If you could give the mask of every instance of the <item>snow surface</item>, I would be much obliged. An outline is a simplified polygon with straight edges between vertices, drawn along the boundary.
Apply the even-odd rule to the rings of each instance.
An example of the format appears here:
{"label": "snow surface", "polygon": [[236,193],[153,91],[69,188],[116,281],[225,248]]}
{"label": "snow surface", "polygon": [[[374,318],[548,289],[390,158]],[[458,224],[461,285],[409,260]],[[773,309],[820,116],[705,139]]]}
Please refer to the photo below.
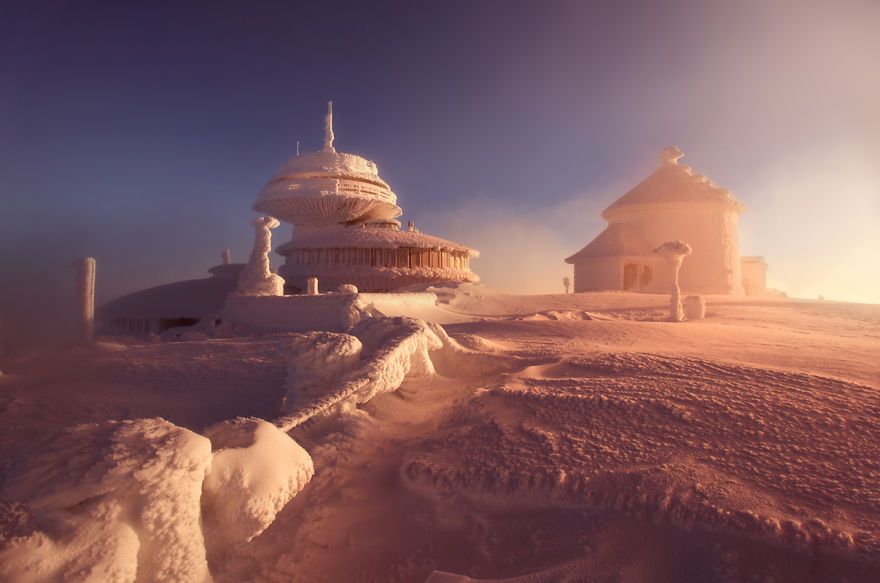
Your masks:
{"label": "snow surface", "polygon": [[[617,293],[511,296],[472,283],[432,289],[448,322],[441,327],[413,320],[366,320],[339,337],[282,334],[176,343],[109,343],[0,361],[0,472],[4,479],[0,509],[0,580],[132,581],[134,559],[140,580],[204,580],[208,570],[215,581],[776,581],[880,581],[880,469],[875,458],[880,444],[880,306],[706,295],[706,319],[667,323],[668,295]],[[308,355],[311,345],[329,338],[351,347],[348,361],[322,371],[320,352]],[[287,390],[325,373],[327,384],[315,383],[303,400],[284,410]],[[291,415],[297,420],[288,436],[258,419],[223,422],[240,416],[280,421]],[[211,474],[225,467],[229,486],[214,487],[214,501],[204,493]],[[224,541],[210,524],[221,516],[237,522]],[[250,463],[256,482],[235,481],[236,469]]]}

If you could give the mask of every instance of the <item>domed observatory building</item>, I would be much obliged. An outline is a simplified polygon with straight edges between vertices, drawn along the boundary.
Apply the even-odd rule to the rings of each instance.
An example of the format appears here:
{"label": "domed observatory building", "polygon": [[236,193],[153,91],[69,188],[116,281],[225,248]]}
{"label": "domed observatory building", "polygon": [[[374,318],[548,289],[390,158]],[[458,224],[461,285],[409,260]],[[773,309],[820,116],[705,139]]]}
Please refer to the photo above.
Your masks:
{"label": "domed observatory building", "polygon": [[470,270],[470,258],[478,256],[478,252],[463,245],[421,233],[411,224],[403,231],[397,218],[402,214],[395,194],[380,176],[375,163],[354,154],[337,152],[333,145],[332,106],[330,101],[325,119],[325,136],[322,150],[296,156],[283,165],[258,194],[252,209],[293,225],[293,238],[275,250],[286,259],[278,272],[285,280],[285,293],[301,293],[306,290],[308,277],[317,277],[322,289],[332,290],[343,284],[353,284],[361,291],[372,292],[389,291],[415,284],[476,281],[478,277]]}
{"label": "domed observatory building", "polygon": [[[729,191],[712,184],[708,179],[678,161],[684,155],[677,147],[667,147],[661,154],[661,165],[654,173],[605,209],[601,216],[609,223],[607,228],[585,247],[564,261],[574,265],[574,287],[576,292],[607,290],[627,290],[665,293],[671,284],[671,271],[653,250],[665,242],[681,240],[690,244],[694,252],[681,266],[680,283],[682,290],[691,293],[720,294],[742,294],[744,290],[738,231],[738,219],[744,208]],[[763,293],[763,282],[750,285],[749,293]]]}

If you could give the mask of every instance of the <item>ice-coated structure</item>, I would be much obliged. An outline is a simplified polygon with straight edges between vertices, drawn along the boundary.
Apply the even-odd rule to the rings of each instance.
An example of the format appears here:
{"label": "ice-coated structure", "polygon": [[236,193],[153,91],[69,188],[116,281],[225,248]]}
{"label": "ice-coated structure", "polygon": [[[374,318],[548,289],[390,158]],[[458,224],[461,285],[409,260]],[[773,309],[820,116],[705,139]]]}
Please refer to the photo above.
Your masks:
{"label": "ice-coated structure", "polygon": [[661,151],[661,165],[656,171],[604,210],[602,216],[609,224],[592,242],[564,261],[574,265],[574,292],[602,290],[624,290],[654,292],[664,292],[670,287],[672,274],[659,257],[651,252],[665,241],[687,240],[693,248],[693,254],[681,271],[681,288],[690,293],[725,294],[761,294],[765,291],[763,281],[753,277],[746,289],[744,267],[750,259],[741,258],[739,249],[738,218],[745,208],[729,191],[717,186],[679,161],[683,154],[678,148],[671,146]]}
{"label": "ice-coated structure", "polygon": [[271,249],[271,229],[275,228],[280,225],[279,221],[272,217],[263,216],[255,219],[250,223],[255,227],[255,239],[253,249],[248,262],[239,276],[238,283],[238,292],[243,295],[274,296],[283,295],[284,280],[271,272],[268,254]]}
{"label": "ice-coated structure", "polygon": [[213,277],[180,281],[133,292],[105,304],[98,309],[98,317],[102,334],[145,336],[161,333],[172,328],[193,325],[211,315],[221,311],[229,294],[236,291],[239,275],[246,265],[241,263],[226,263],[226,253],[220,255],[222,263],[207,270]]}
{"label": "ice-coated structure", "polygon": [[673,241],[664,243],[654,251],[662,256],[672,268],[672,286],[670,302],[670,319],[673,321],[682,321],[684,318],[684,312],[681,300],[681,293],[679,283],[679,276],[684,257],[692,254],[692,248],[687,243],[680,241]]}
{"label": "ice-coated structure", "polygon": [[86,257],[73,262],[72,266],[76,271],[76,291],[79,310],[79,321],[82,341],[88,343],[92,341],[94,336],[95,296],[95,285],[96,263],[94,258]]}
{"label": "ice-coated structure", "polygon": [[292,240],[275,250],[286,259],[279,271],[289,293],[305,293],[309,277],[318,277],[325,289],[334,289],[343,284],[353,284],[363,292],[388,291],[413,284],[470,281],[479,279],[470,269],[470,258],[478,255],[477,251],[456,243],[421,233],[413,227],[402,231],[398,219],[402,212],[395,194],[379,175],[376,164],[357,155],[339,152],[333,147],[332,101],[326,114],[324,146],[320,151],[298,154],[283,165],[258,194],[253,209],[294,225]]}

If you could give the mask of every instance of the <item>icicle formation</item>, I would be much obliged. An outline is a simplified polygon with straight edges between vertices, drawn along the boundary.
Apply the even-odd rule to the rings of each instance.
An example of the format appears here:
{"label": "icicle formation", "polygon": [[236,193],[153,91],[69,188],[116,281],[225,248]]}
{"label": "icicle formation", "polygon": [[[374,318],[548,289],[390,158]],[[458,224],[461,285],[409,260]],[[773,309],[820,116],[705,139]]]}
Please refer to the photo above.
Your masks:
{"label": "icicle formation", "polygon": [[325,135],[323,149],[324,152],[335,152],[335,148],[333,146],[333,142],[335,138],[333,131],[333,124],[332,101],[328,101],[328,110],[325,116]]}
{"label": "icicle formation", "polygon": [[655,251],[663,256],[672,267],[673,271],[673,285],[670,306],[670,320],[678,322],[684,320],[684,314],[679,285],[679,273],[684,257],[691,254],[692,250],[689,244],[682,241],[665,242],[659,247]]}
{"label": "icicle formation", "polygon": [[278,220],[272,217],[264,216],[256,218],[251,224],[255,227],[255,237],[254,246],[248,262],[238,278],[238,293],[245,295],[263,295],[278,296],[283,295],[284,279],[271,272],[268,255],[271,249],[271,229],[276,228],[280,224]]}
{"label": "icicle formation", "polygon": [[74,261],[71,265],[76,271],[76,290],[79,309],[79,319],[82,343],[90,343],[94,338],[95,285],[96,261],[91,256]]}

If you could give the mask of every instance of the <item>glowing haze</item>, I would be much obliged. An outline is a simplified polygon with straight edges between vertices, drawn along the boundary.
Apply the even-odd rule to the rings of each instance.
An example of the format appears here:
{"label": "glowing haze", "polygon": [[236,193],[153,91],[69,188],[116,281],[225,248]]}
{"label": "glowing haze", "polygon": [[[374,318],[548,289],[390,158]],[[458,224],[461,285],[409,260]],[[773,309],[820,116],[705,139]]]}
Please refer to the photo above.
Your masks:
{"label": "glowing haze", "polygon": [[743,254],[763,254],[770,264],[769,285],[799,296],[880,303],[880,66],[880,4],[872,2],[391,2],[296,6],[291,3],[130,3],[82,1],[49,5],[19,0],[0,6],[0,234],[5,304],[51,312],[71,286],[70,260],[88,254],[98,258],[98,302],[146,286],[202,275],[226,246],[242,261],[250,248],[250,206],[256,191],[301,140],[304,149],[319,148],[324,100],[335,100],[337,147],[375,160],[411,218],[426,231],[473,245],[483,253],[474,266],[488,284],[516,292],[560,292],[571,267],[562,262],[603,228],[598,212],[654,169],[660,147],[673,143],[686,152],[685,162],[735,193],[748,209],[741,219]]}

